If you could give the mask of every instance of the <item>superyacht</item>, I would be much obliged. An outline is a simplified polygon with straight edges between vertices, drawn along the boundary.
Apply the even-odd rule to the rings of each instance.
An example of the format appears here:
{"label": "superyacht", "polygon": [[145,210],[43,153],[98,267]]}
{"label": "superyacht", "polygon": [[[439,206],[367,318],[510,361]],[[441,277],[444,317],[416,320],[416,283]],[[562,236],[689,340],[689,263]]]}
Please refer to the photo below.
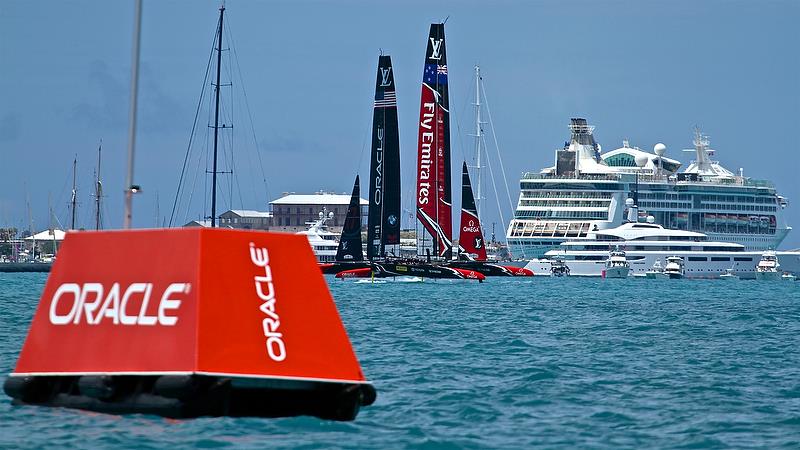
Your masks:
{"label": "superyacht", "polygon": [[[662,263],[665,271],[671,259],[681,259],[682,274],[687,278],[705,278],[716,279],[731,269],[743,279],[757,279],[762,252],[747,250],[741,244],[713,241],[705,234],[691,231],[666,229],[655,223],[653,217],[649,216],[646,222],[628,222],[615,228],[590,232],[587,239],[577,239],[560,243],[559,248],[548,251],[543,258],[534,258],[524,267],[539,275],[547,275],[554,260],[568,266],[571,276],[601,277],[606,269],[610,249],[623,249],[632,276],[658,278],[656,272],[661,271]],[[800,273],[800,252],[778,252],[770,251],[774,261],[780,260],[782,269],[791,273]],[[636,214],[633,206],[631,216]]]}
{"label": "superyacht", "polygon": [[571,137],[563,148],[555,151],[555,165],[534,173],[524,173],[520,182],[520,195],[514,217],[507,230],[507,240],[512,254],[518,258],[539,258],[565,241],[585,239],[593,232],[617,227],[626,221],[628,214],[628,200],[632,199],[639,209],[639,221],[652,215],[657,223],[665,228],[706,234],[709,240],[740,244],[748,251],[762,251],[777,248],[791,229],[786,223],[782,211],[788,204],[770,182],[745,177],[741,168],[737,175],[712,159],[715,151],[710,148],[708,137],[695,128],[694,145],[695,160],[682,171],[680,161],[665,156],[666,146],[657,143],[652,154],[632,146],[625,140],[621,148],[603,153],[593,134],[594,129],[585,119],[575,118],[570,123]]}

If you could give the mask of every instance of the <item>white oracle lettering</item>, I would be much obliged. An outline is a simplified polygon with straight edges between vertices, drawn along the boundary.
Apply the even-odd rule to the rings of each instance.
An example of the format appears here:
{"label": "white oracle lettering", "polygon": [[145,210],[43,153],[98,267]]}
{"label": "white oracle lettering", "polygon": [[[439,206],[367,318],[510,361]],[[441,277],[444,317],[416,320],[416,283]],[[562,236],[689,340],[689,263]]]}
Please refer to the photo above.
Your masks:
{"label": "white oracle lettering", "polygon": [[114,325],[119,325],[120,303],[119,283],[114,283],[109,291],[103,304],[95,317],[95,324],[99,323],[103,318],[108,317],[112,319]]}
{"label": "white oracle lettering", "polygon": [[285,361],[286,355],[286,351],[284,341],[279,337],[269,337],[266,342],[267,351],[270,358],[277,362]]}
{"label": "white oracle lettering", "polygon": [[[92,324],[94,322],[92,314],[100,305],[103,292],[103,286],[99,283],[85,283],[82,288],[78,302],[81,306],[74,316],[73,324],[79,324],[81,316],[81,312],[80,309],[83,309],[88,324]],[[87,297],[91,294],[93,294],[93,298],[91,302],[87,302]]]}
{"label": "white oracle lettering", "polygon": [[[102,283],[89,282],[84,284],[68,283],[62,284],[56,291],[51,301],[49,318],[52,325],[80,325],[82,315],[87,325],[97,325],[106,322],[114,325],[133,326],[139,325],[148,326],[158,325],[173,326],[179,321],[177,313],[182,301],[173,297],[177,293],[189,294],[190,283],[172,283],[165,290],[159,302],[156,315],[148,315],[148,308],[153,289],[153,283],[131,283],[120,296],[121,288],[119,283],[114,283],[104,296],[105,290]],[[67,295],[72,297],[72,304],[68,314],[59,314],[59,307],[65,300]],[[137,312],[129,314],[129,303],[138,296],[142,298]]]}
{"label": "white oracle lettering", "polygon": [[146,286],[144,294],[142,303],[140,307],[140,312],[138,318],[138,325],[155,325],[157,322],[157,316],[147,316],[147,310],[151,296],[153,284],[151,283],[145,283]]}
{"label": "white oracle lettering", "polygon": [[[65,325],[72,321],[76,308],[80,307],[78,300],[80,296],[80,285],[73,283],[64,283],[58,287],[51,301],[49,313],[50,322],[55,325]],[[72,306],[66,315],[61,315],[57,312],[59,302],[66,293],[72,296]]]}
{"label": "white oracle lettering", "polygon": [[158,321],[161,325],[174,326],[178,320],[178,316],[171,316],[167,315],[167,310],[177,310],[181,304],[181,300],[170,297],[176,293],[181,293],[188,294],[191,286],[187,283],[173,283],[165,290],[160,301],[158,311]]}
{"label": "white oracle lettering", "polygon": [[[283,335],[279,330],[280,326],[280,318],[276,310],[276,304],[277,302],[269,260],[268,250],[265,248],[256,248],[254,243],[250,241],[250,254],[252,263],[256,266],[264,270],[264,275],[256,275],[254,278],[256,295],[262,302],[258,309],[268,317],[262,318],[262,331],[265,338],[265,345],[269,358],[276,362],[280,362],[286,359],[287,353]],[[383,136],[379,128],[379,135],[381,140]]]}
{"label": "white oracle lettering", "polygon": [[374,182],[375,191],[373,199],[375,205],[380,205],[382,201],[382,176],[383,170],[382,163],[384,139],[385,133],[383,127],[379,126],[377,129],[377,137],[380,143],[376,146],[375,159],[376,163],[375,176],[375,184]]}

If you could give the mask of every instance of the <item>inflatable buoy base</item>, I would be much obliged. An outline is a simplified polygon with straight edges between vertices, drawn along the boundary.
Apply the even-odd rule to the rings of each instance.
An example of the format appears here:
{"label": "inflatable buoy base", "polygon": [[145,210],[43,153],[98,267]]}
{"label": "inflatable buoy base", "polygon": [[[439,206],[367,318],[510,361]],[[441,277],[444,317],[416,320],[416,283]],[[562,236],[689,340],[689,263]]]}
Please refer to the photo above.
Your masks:
{"label": "inflatable buoy base", "polygon": [[111,414],[150,414],[173,418],[191,418],[204,416],[267,417],[315,416],[323,419],[345,421],[354,420],[361,406],[373,404],[377,393],[371,384],[364,384],[214,376],[196,375],[94,375],[72,376],[65,375],[9,376],[4,383],[4,391],[18,404],[73,408]]}

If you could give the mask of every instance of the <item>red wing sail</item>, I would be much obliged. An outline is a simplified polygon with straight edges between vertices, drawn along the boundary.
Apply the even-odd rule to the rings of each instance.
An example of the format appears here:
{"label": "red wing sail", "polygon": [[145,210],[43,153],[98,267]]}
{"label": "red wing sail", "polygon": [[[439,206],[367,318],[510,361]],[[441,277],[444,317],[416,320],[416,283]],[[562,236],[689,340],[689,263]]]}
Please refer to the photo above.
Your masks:
{"label": "red wing sail", "polygon": [[459,249],[461,253],[466,253],[470,259],[478,261],[486,261],[487,258],[484,239],[482,233],[481,225],[478,217],[469,175],[465,162],[462,169],[462,204],[460,224]]}
{"label": "red wing sail", "polygon": [[431,236],[435,236],[435,249],[438,256],[450,257],[452,246],[452,239],[450,169],[449,107],[447,80],[447,66],[445,49],[444,24],[432,24],[429,35],[422,86],[418,142],[417,201],[417,217],[425,229]]}

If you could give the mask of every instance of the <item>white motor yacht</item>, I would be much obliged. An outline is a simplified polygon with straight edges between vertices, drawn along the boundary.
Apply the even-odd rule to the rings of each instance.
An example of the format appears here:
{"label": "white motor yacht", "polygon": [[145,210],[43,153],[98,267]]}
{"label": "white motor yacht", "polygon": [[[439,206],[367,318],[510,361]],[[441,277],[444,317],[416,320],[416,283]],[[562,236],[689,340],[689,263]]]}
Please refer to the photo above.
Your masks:
{"label": "white motor yacht", "polygon": [[665,274],[671,279],[680,279],[684,278],[685,274],[685,267],[683,258],[676,256],[667,257],[667,261],[666,265],[664,269]]}
{"label": "white motor yacht", "polygon": [[307,230],[299,232],[296,234],[306,235],[318,262],[325,263],[335,261],[338,247],[338,242],[337,235],[329,230],[326,224],[327,221],[333,218],[333,212],[328,213],[325,208],[319,214],[319,220],[312,222],[308,222],[309,227]]}
{"label": "white motor yacht", "polygon": [[[644,276],[657,260],[665,261],[668,256],[678,256],[683,258],[686,278],[699,278],[716,279],[730,267],[742,278],[754,279],[756,275],[756,265],[762,255],[762,251],[747,251],[743,245],[727,242],[710,241],[705,234],[691,231],[668,229],[654,223],[652,217],[647,217],[648,222],[631,221],[615,228],[593,231],[587,239],[577,239],[561,243],[558,249],[546,252],[544,258],[530,260],[525,267],[535,273],[550,271],[550,258],[559,255],[569,267],[571,276],[602,276],[609,250],[618,247],[625,251],[627,261],[631,267],[630,273],[634,276]],[[800,273],[800,252],[776,252],[784,272]]]}
{"label": "white motor yacht", "polygon": [[667,279],[670,277],[664,272],[664,268],[661,264],[661,260],[657,259],[651,268],[651,269],[645,272],[645,277],[649,279]]}
{"label": "white motor yacht", "polygon": [[726,269],[724,273],[720,275],[720,279],[732,281],[739,280],[740,278],[735,272],[733,269],[729,268],[727,269]]}
{"label": "white motor yacht", "polygon": [[550,275],[554,277],[561,277],[570,275],[570,268],[566,264],[563,258],[556,256],[550,262]]}
{"label": "white motor yacht", "polygon": [[616,249],[610,252],[608,258],[605,262],[605,267],[602,273],[603,278],[627,278],[630,271],[630,265],[627,260],[625,252],[618,249]]}
{"label": "white motor yacht", "polygon": [[772,281],[781,279],[781,272],[779,271],[780,265],[778,262],[775,252],[771,250],[767,250],[762,255],[761,259],[756,267],[756,280],[767,280]]}

